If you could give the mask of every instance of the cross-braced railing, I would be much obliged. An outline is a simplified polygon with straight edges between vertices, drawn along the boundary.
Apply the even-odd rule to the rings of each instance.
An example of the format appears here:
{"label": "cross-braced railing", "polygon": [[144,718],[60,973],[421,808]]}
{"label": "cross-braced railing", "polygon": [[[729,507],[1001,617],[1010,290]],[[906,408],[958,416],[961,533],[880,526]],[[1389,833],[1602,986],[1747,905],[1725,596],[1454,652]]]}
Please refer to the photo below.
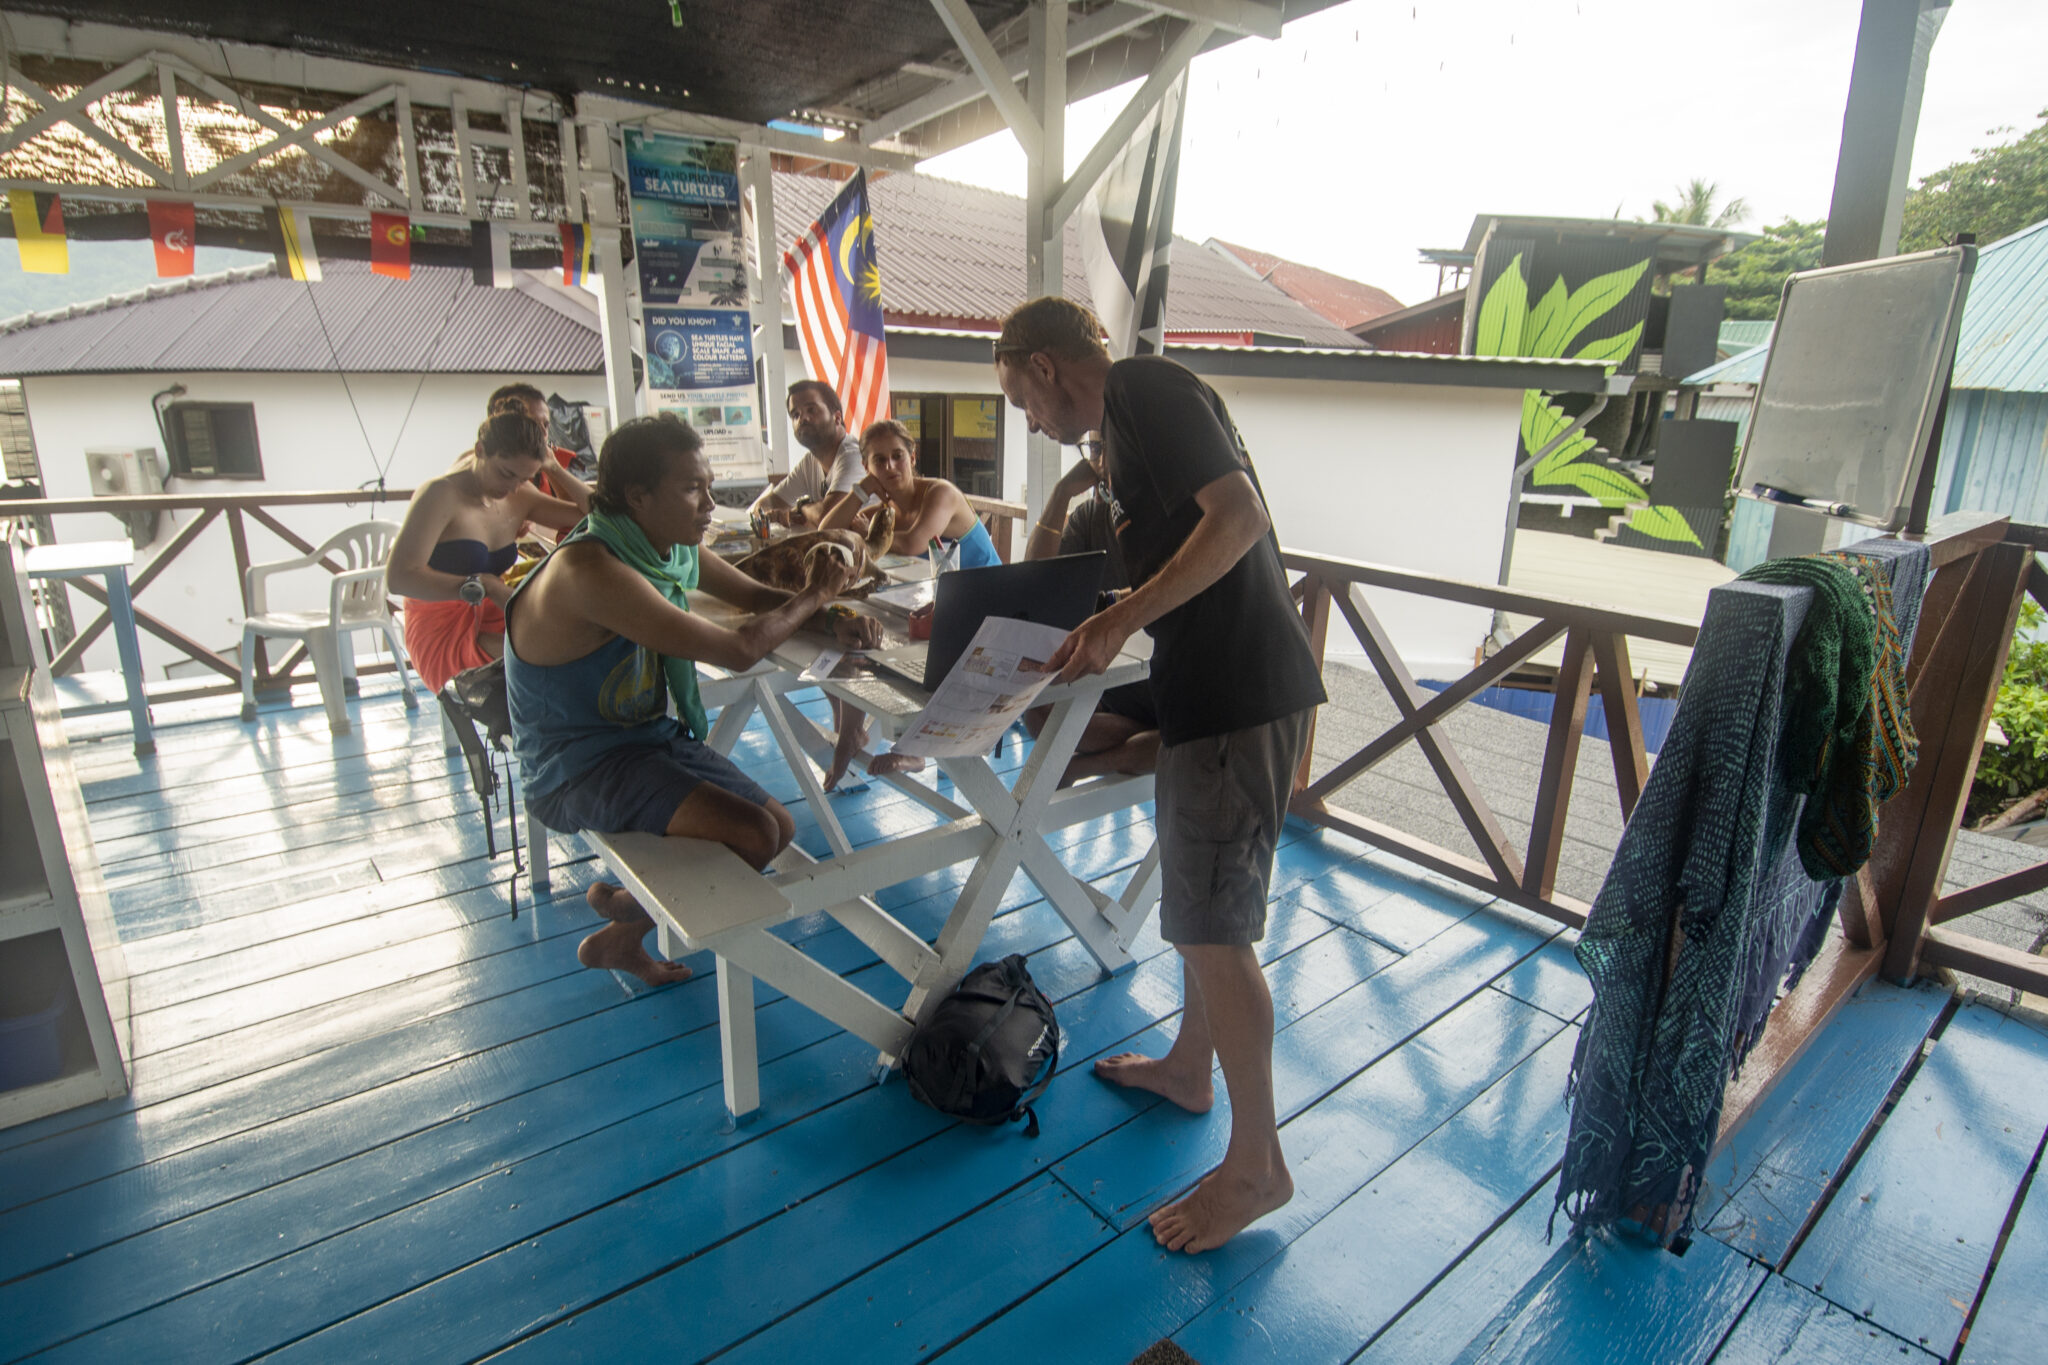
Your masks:
{"label": "cross-braced railing", "polygon": [[[1632,813],[1649,771],[1630,663],[1628,636],[1688,647],[1698,638],[1698,622],[1626,612],[1484,584],[1462,582],[1371,564],[1289,551],[1283,557],[1288,569],[1303,575],[1294,586],[1319,662],[1324,654],[1333,610],[1349,625],[1401,715],[1398,722],[1314,780],[1306,756],[1298,780],[1295,813],[1315,823],[1340,830],[1457,880],[1575,927],[1584,925],[1588,905],[1555,889],[1565,826],[1588,708],[1596,690],[1607,722],[1622,818]],[[1564,641],[1531,826],[1519,847],[1489,805],[1443,724],[1450,714],[1562,636]],[[1362,589],[1372,587],[1535,618],[1534,623],[1439,693],[1423,688],[1410,673]],[[1331,806],[1330,798],[1411,740],[1417,744],[1479,853],[1476,859],[1354,812]]]}
{"label": "cross-braced railing", "polygon": [[[249,523],[254,523],[300,554],[312,554],[316,546],[278,518],[279,509],[310,506],[362,506],[364,519],[404,507],[411,490],[390,491],[375,496],[360,490],[199,495],[175,494],[0,502],[0,520],[46,518],[78,513],[196,512],[132,574],[129,585],[137,627],[225,680],[212,688],[196,689],[194,694],[240,691],[242,674],[235,657],[219,653],[148,610],[139,601],[146,589],[217,523],[225,526],[235,566],[235,591],[245,617],[251,612],[246,586],[250,564]],[[66,583],[104,608],[55,651],[51,671],[60,676],[70,671],[113,622],[103,587],[86,579],[70,579]],[[261,693],[313,680],[305,647],[297,643],[275,666],[269,662],[263,641],[256,641],[254,687]],[[394,665],[383,663],[364,666],[362,673],[383,672]],[[329,572],[340,572],[347,566],[324,560]]]}

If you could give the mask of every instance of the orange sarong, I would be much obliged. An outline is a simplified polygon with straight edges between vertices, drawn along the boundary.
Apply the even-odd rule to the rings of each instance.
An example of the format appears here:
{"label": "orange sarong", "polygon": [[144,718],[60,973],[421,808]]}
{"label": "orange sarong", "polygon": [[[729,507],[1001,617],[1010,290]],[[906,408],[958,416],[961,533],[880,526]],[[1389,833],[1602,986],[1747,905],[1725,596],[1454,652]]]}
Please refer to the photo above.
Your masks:
{"label": "orange sarong", "polygon": [[504,635],[505,619],[502,609],[488,599],[475,605],[460,601],[424,601],[408,598],[404,599],[404,640],[412,665],[432,691],[438,692],[456,674],[492,661],[477,643],[478,634]]}

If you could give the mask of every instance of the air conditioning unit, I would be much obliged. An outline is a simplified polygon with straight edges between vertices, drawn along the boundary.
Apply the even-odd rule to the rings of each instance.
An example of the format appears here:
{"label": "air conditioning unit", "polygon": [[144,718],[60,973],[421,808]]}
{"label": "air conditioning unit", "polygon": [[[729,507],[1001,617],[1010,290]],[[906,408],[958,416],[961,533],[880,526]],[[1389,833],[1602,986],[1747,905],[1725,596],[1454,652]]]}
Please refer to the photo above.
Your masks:
{"label": "air conditioning unit", "polygon": [[[162,470],[157,451],[152,448],[113,450],[87,450],[86,455],[93,497],[124,497],[157,494],[164,492]],[[152,543],[157,537],[161,512],[151,511],[117,513],[127,527],[132,541],[138,548]]]}

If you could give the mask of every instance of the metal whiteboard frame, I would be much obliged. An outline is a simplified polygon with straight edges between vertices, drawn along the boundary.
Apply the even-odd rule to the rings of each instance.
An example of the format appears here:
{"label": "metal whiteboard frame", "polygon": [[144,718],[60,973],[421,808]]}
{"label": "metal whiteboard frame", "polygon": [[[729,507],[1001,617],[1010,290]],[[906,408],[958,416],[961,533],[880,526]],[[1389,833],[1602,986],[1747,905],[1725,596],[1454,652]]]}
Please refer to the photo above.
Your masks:
{"label": "metal whiteboard frame", "polygon": [[[1926,376],[1912,431],[1912,452],[1897,489],[1889,495],[1890,507],[1879,509],[1843,505],[1847,510],[1828,509],[1831,515],[1891,532],[1905,528],[1917,490],[1936,454],[1930,446],[1938,433],[1957,348],[1962,313],[1977,257],[1977,247],[1967,243],[1930,251],[1873,260],[1795,274],[1787,279],[1781,299],[1777,332],[1752,404],[1736,482],[1738,491],[1746,492],[1753,486],[1752,465],[1773,374],[1780,371],[1787,350],[1781,344],[1797,286],[1807,282],[1923,264],[1940,257],[1953,257],[1957,268],[1944,309],[1942,338],[1934,365]],[[1814,500],[1809,506],[1832,501],[1827,490],[1790,488],[1780,490]],[[1774,427],[1766,423],[1761,429],[1767,437]]]}

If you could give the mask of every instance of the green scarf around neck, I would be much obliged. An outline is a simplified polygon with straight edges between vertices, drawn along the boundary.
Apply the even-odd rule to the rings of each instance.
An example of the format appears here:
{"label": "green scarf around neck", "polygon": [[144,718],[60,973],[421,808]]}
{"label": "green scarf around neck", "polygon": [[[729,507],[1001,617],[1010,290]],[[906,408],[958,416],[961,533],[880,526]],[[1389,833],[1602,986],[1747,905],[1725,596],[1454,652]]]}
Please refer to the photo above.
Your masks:
{"label": "green scarf around neck", "polygon": [[[687,590],[697,587],[699,579],[699,547],[675,545],[666,557],[658,556],[644,531],[629,516],[617,516],[593,508],[570,540],[590,538],[603,542],[622,562],[645,578],[675,606],[688,612]],[[709,724],[701,698],[694,660],[662,655],[664,677],[682,723],[692,737],[701,741],[708,737]]]}

